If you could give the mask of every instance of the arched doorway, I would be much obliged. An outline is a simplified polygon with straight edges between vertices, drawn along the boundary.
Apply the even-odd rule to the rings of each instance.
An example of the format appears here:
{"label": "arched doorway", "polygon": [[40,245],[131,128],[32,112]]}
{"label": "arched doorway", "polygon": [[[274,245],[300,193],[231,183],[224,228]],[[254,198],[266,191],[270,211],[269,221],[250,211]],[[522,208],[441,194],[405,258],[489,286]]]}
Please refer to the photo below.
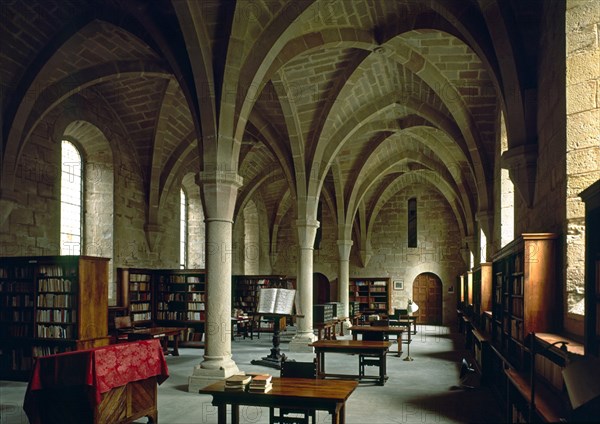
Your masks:
{"label": "arched doorway", "polygon": [[330,301],[330,284],[328,278],[324,275],[320,273],[313,273],[313,304],[322,304]]}
{"label": "arched doorway", "polygon": [[442,283],[439,277],[432,273],[422,273],[417,276],[413,283],[413,301],[419,306],[417,322],[419,324],[442,325]]}

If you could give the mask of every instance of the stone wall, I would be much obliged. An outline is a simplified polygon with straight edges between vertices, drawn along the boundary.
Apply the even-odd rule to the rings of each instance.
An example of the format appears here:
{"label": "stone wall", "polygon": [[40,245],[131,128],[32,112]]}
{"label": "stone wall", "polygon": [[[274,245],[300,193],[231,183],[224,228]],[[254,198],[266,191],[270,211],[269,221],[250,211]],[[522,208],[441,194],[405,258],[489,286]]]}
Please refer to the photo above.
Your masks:
{"label": "stone wall", "polygon": [[565,26],[566,44],[566,182],[563,186],[566,196],[566,217],[563,231],[566,232],[565,263],[564,277],[566,282],[567,310],[565,326],[570,331],[582,334],[583,292],[585,247],[584,206],[578,194],[600,178],[600,48],[599,44],[600,4],[594,0],[567,0]]}
{"label": "stone wall", "polygon": [[[443,301],[444,310],[443,315],[444,323],[451,324],[455,319],[456,291],[456,276],[467,269],[460,255],[461,237],[456,219],[449,204],[441,194],[430,186],[416,184],[394,195],[383,208],[376,219],[371,239],[372,257],[365,267],[361,267],[358,252],[358,243],[354,241],[350,258],[350,277],[388,277],[392,280],[404,280],[404,290],[392,291],[392,308],[404,308],[408,298],[412,296],[412,287],[414,279],[421,273],[432,272],[442,279],[444,296]],[[332,297],[336,295],[338,268],[337,232],[330,210],[323,208],[323,227],[321,248],[314,252],[314,272],[324,274],[332,284]],[[297,239],[292,218],[287,216],[279,232],[280,236],[277,244],[280,250],[275,265],[275,274],[296,275]],[[417,197],[418,223],[418,248],[407,248],[407,200],[412,197]],[[455,288],[453,293],[448,292],[451,286]]]}

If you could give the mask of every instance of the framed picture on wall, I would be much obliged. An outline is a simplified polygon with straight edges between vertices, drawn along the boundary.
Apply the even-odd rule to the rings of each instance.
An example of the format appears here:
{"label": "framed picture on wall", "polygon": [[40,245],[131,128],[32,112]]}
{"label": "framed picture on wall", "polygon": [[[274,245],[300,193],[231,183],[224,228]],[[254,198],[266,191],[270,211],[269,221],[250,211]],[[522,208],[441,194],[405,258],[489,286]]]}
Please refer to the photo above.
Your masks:
{"label": "framed picture on wall", "polygon": [[404,290],[404,284],[403,280],[394,280],[393,282],[393,286],[394,290]]}

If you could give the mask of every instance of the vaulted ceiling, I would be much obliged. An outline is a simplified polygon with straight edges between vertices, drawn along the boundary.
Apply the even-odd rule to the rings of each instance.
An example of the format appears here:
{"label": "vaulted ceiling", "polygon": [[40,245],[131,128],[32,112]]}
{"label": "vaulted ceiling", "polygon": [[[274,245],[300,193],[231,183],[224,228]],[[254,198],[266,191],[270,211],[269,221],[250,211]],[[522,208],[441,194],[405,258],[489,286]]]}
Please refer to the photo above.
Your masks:
{"label": "vaulted ceiling", "polygon": [[[325,197],[340,230],[350,232],[353,226],[368,226],[388,199],[414,181],[433,186],[448,200],[464,237],[472,234],[475,214],[492,208],[492,184],[501,110],[515,104],[523,108],[522,94],[532,79],[527,70],[535,55],[539,2],[497,1],[456,0],[198,1],[39,0],[2,3],[0,68],[3,164],[1,190],[10,191],[14,172],[32,129],[54,109],[77,101],[78,95],[98,98],[113,111],[114,122],[125,130],[143,179],[149,210],[188,173],[196,173],[229,157],[244,181],[238,200],[238,210],[250,199],[260,199],[272,224],[285,208],[299,209],[297,199]],[[517,106],[507,116],[507,129],[517,144],[526,143],[527,119]],[[367,211],[360,223],[358,209]]]}

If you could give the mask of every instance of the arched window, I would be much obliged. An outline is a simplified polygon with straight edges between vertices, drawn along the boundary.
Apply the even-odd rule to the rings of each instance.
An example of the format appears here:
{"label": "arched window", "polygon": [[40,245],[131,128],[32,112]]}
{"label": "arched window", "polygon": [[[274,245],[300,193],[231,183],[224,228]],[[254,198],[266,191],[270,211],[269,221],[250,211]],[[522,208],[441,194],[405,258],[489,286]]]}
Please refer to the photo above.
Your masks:
{"label": "arched window", "polygon": [[188,215],[187,198],[184,190],[182,188],[180,191],[180,268],[185,269],[187,266],[187,258],[188,236]]}
{"label": "arched window", "polygon": [[408,200],[408,220],[407,224],[408,230],[408,247],[417,247],[417,203],[416,198],[412,198]]}
{"label": "arched window", "polygon": [[[514,185],[509,176],[509,171],[506,169],[500,169],[500,175],[501,195],[500,199],[501,211],[501,243],[500,247],[503,247],[515,238],[514,231]],[[503,113],[500,114],[500,120],[501,154],[508,150],[508,143],[507,132]]]}
{"label": "arched window", "polygon": [[61,203],[60,244],[60,255],[80,255],[82,248],[82,239],[83,217],[82,211],[83,187],[82,183],[83,179],[83,165],[80,153],[76,147],[69,141],[63,139],[61,151]]}

